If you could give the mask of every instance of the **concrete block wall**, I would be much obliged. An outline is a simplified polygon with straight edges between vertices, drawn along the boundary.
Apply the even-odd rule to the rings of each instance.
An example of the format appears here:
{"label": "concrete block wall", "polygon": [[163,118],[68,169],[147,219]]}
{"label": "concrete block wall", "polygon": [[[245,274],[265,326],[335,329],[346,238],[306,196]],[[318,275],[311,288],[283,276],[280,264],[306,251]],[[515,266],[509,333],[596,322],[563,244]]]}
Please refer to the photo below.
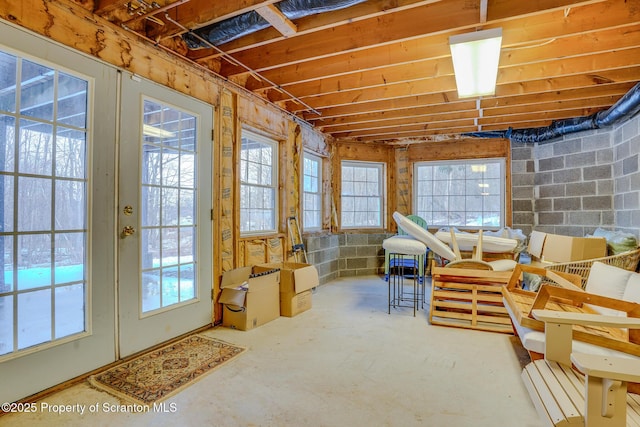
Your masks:
{"label": "concrete block wall", "polygon": [[640,152],[640,115],[635,118],[617,126],[613,133],[613,161],[614,195],[613,207],[614,211],[614,223],[617,229],[631,233],[640,238],[640,162],[639,158]]}
{"label": "concrete block wall", "polygon": [[592,232],[598,227],[612,228],[614,224],[613,203],[614,196],[613,179],[613,152],[611,132],[599,130],[567,135],[558,141],[536,144],[533,153],[535,159],[534,192],[534,220],[537,229],[553,233],[576,236],[583,236]]}
{"label": "concrete block wall", "polygon": [[304,240],[308,261],[311,264],[315,265],[318,271],[320,285],[335,279],[338,277],[340,252],[338,235],[323,235],[315,236],[311,235],[306,237]]}
{"label": "concrete block wall", "polygon": [[532,228],[553,233],[580,236],[588,234],[599,227],[626,231],[640,237],[640,116],[615,127],[566,135],[561,139],[549,142],[525,144],[512,143],[512,167],[513,227],[522,229],[528,235]]}
{"label": "concrete block wall", "polygon": [[382,241],[393,234],[386,233],[372,234],[359,234],[342,233],[333,235],[305,236],[304,241],[309,263],[315,265],[318,270],[320,285],[340,277],[371,275],[384,275],[384,251],[382,247]]}
{"label": "concrete block wall", "polygon": [[338,235],[340,256],[338,261],[339,277],[359,276],[368,275],[379,275],[384,273],[384,251],[382,248],[382,241],[393,234],[386,233],[372,234],[355,234],[343,233]]}
{"label": "concrete block wall", "polygon": [[517,229],[521,229],[525,235],[529,235],[533,228],[535,214],[534,207],[534,199],[535,189],[534,185],[535,173],[535,161],[533,155],[533,144],[512,144],[512,151],[511,167],[512,179],[512,228]]}

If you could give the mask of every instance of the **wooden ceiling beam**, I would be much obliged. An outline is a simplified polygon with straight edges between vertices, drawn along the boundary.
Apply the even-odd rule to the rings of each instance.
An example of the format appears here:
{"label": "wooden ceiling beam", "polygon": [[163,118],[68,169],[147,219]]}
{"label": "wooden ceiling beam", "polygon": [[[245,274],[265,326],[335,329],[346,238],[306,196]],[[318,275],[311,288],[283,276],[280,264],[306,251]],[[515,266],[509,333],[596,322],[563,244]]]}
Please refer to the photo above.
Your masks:
{"label": "wooden ceiling beam", "polygon": [[320,128],[323,132],[333,134],[348,131],[377,130],[388,129],[421,124],[428,124],[454,122],[464,119],[473,119],[478,118],[478,111],[469,110],[467,111],[451,111],[447,113],[418,115],[411,115],[404,117],[386,119],[372,120],[367,122],[363,122],[333,125],[334,126],[324,126]]}
{"label": "wooden ceiling beam", "polygon": [[[505,48],[502,53],[500,63],[503,67],[530,64],[557,59],[562,60],[640,46],[640,23],[630,26],[620,27],[595,33],[581,34],[571,37],[565,37],[543,42],[539,46],[525,47]],[[454,74],[450,57],[438,58],[436,53],[436,59],[431,59],[412,62],[403,62],[389,66],[367,70],[366,75],[363,71],[299,83],[286,83],[276,79],[282,87],[301,96],[310,91],[318,91],[318,87],[329,88],[333,85],[336,91],[340,91],[355,87],[365,87],[401,81],[408,81],[444,75]],[[298,72],[302,74],[309,68],[298,64]],[[312,69],[317,70],[322,64],[316,64]],[[275,76],[265,73],[270,78],[276,78]]]}
{"label": "wooden ceiling beam", "polygon": [[[261,70],[307,61],[311,58],[317,58],[360,49],[382,44],[421,36],[427,33],[443,32],[455,28],[471,27],[477,24],[477,0],[444,0],[423,7],[411,9],[354,22],[329,29],[299,36],[255,48],[247,49],[233,54],[235,58],[252,69]],[[234,73],[236,67],[229,67],[229,71],[222,69],[226,76]],[[331,44],[325,41],[331,39]]]}
{"label": "wooden ceiling beam", "polygon": [[254,10],[260,15],[285,37],[289,37],[295,35],[297,32],[297,26],[290,20],[276,7],[272,4],[260,7],[259,7]]}
{"label": "wooden ceiling beam", "polygon": [[[357,51],[364,48],[369,49],[382,45],[402,42],[417,38],[424,39],[427,34],[434,35],[445,32],[449,35],[466,31],[478,25],[478,5],[460,0],[447,0],[417,9],[391,14],[374,21],[367,20],[345,25],[325,34],[321,32],[275,43],[256,49],[248,49],[234,55],[240,61],[261,72],[268,70],[345,53],[353,53],[358,56]],[[561,11],[551,8],[555,19],[550,19],[548,14],[532,17],[536,26],[543,22],[550,34],[545,36],[539,30],[533,34],[522,30],[522,24],[513,23],[514,43],[527,41],[532,38],[545,40],[557,36],[558,31],[565,31],[564,28],[573,28],[573,32],[584,31],[584,26],[608,25],[608,21],[622,19],[616,11],[608,11],[612,16],[603,17],[603,24],[595,23],[588,17],[584,23],[582,15],[574,14],[569,22],[563,22],[564,18]],[[227,76],[245,71],[232,66],[223,68],[222,73]],[[441,36],[439,45],[443,55],[448,55],[448,42]],[[518,15],[504,11],[499,15],[502,19],[517,20]],[[323,48],[317,46],[325,38],[336,41]],[[490,22],[487,27],[509,26],[509,21],[496,23]],[[557,25],[549,25],[550,21],[558,22],[558,18],[564,24],[560,30]],[[627,17],[625,22],[638,22],[632,17]],[[562,3],[589,4],[594,2],[564,2]],[[529,6],[532,12],[543,13],[532,6]],[[448,18],[452,15],[456,15],[455,21]],[[628,12],[629,6],[620,8]],[[282,82],[282,80],[269,78],[273,81]],[[507,38],[507,30],[502,37]],[[524,2],[531,5],[534,2]]]}
{"label": "wooden ceiling beam", "polygon": [[[392,4],[387,0],[371,0],[343,9],[296,19],[297,35],[301,35],[329,29],[352,22],[355,22],[411,8],[424,6],[431,3],[435,3],[444,0],[395,0]],[[272,28],[268,28],[229,42],[220,46],[225,52],[230,54],[251,48],[255,48],[280,41],[285,39],[279,32]],[[217,57],[218,53],[210,49],[204,49],[192,52],[191,58],[196,59],[212,55]]]}
{"label": "wooden ceiling beam", "polygon": [[[617,69],[640,67],[640,48],[626,50],[622,55],[616,52],[608,52],[588,57],[543,62],[530,67],[513,67],[501,68],[498,73],[498,85],[496,89],[496,94],[500,94],[501,86],[515,83],[520,84],[524,82],[545,79],[548,75],[553,75],[555,79],[575,75],[596,74]],[[444,91],[456,91],[455,78],[451,75],[412,81],[403,81],[367,88],[361,88],[337,92],[321,93],[322,88],[308,94],[302,94],[298,91],[294,91],[297,97],[303,100],[316,109],[331,105],[340,105],[371,101],[377,99],[394,98],[420,94],[437,93]]]}

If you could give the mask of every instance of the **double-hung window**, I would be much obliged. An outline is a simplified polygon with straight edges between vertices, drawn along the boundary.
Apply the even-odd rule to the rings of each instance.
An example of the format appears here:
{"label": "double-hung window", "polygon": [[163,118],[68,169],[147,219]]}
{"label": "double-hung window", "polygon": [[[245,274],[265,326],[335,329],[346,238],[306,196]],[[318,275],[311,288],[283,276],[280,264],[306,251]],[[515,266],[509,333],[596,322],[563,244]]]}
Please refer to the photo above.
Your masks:
{"label": "double-hung window", "polygon": [[277,142],[263,136],[247,130],[242,130],[240,165],[240,234],[258,234],[273,233],[277,231],[277,172],[278,146]]}
{"label": "double-hung window", "polygon": [[322,195],[321,191],[322,177],[322,159],[319,157],[306,152],[303,154],[303,181],[302,185],[303,195],[303,226],[305,230],[320,230],[322,226]]}
{"label": "double-hung window", "polygon": [[341,228],[382,228],[383,224],[385,169],[385,163],[353,161],[342,161],[341,166]]}
{"label": "double-hung window", "polygon": [[470,228],[499,228],[504,226],[505,211],[505,161],[501,158],[493,159],[421,162],[414,165],[414,210],[417,215],[425,219],[430,226],[450,226]]}

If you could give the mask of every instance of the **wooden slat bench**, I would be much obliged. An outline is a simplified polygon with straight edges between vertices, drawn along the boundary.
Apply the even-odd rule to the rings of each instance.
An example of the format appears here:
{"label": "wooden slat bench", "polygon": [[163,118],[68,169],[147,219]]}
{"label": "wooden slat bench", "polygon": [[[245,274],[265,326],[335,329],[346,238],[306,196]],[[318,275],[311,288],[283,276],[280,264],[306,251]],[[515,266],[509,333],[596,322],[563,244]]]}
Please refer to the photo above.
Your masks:
{"label": "wooden slat bench", "polygon": [[571,353],[572,324],[586,324],[622,328],[640,328],[640,319],[623,317],[561,312],[549,310],[534,310],[533,314],[536,319],[545,322],[546,343],[545,358],[531,362],[524,368],[522,375],[525,385],[540,416],[552,426],[577,426],[594,427],[615,426],[622,427],[627,426],[640,427],[640,396],[627,392],[627,382],[640,382],[640,360],[636,359],[577,353]]}
{"label": "wooden slat bench", "polygon": [[508,282],[511,276],[511,272],[501,272],[484,270],[437,267],[435,265],[432,269],[432,287],[429,319],[431,324],[506,333],[513,333],[511,321],[502,301],[502,289]]}

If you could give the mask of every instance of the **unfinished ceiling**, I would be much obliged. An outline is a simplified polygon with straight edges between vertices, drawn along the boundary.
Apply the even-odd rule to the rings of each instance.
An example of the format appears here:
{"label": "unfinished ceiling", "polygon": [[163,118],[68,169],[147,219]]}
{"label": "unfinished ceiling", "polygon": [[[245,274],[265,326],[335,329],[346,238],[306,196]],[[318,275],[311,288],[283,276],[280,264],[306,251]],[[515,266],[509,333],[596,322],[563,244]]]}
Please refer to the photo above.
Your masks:
{"label": "unfinished ceiling", "polygon": [[[93,0],[75,0],[97,14],[208,69],[305,120],[340,141],[401,143],[453,139],[470,132],[544,127],[556,120],[590,115],[612,106],[640,80],[640,0],[557,0],[422,0],[286,0],[282,1],[236,0],[217,1],[205,0]],[[496,96],[458,100],[448,42],[449,35],[500,27],[504,30]]]}

